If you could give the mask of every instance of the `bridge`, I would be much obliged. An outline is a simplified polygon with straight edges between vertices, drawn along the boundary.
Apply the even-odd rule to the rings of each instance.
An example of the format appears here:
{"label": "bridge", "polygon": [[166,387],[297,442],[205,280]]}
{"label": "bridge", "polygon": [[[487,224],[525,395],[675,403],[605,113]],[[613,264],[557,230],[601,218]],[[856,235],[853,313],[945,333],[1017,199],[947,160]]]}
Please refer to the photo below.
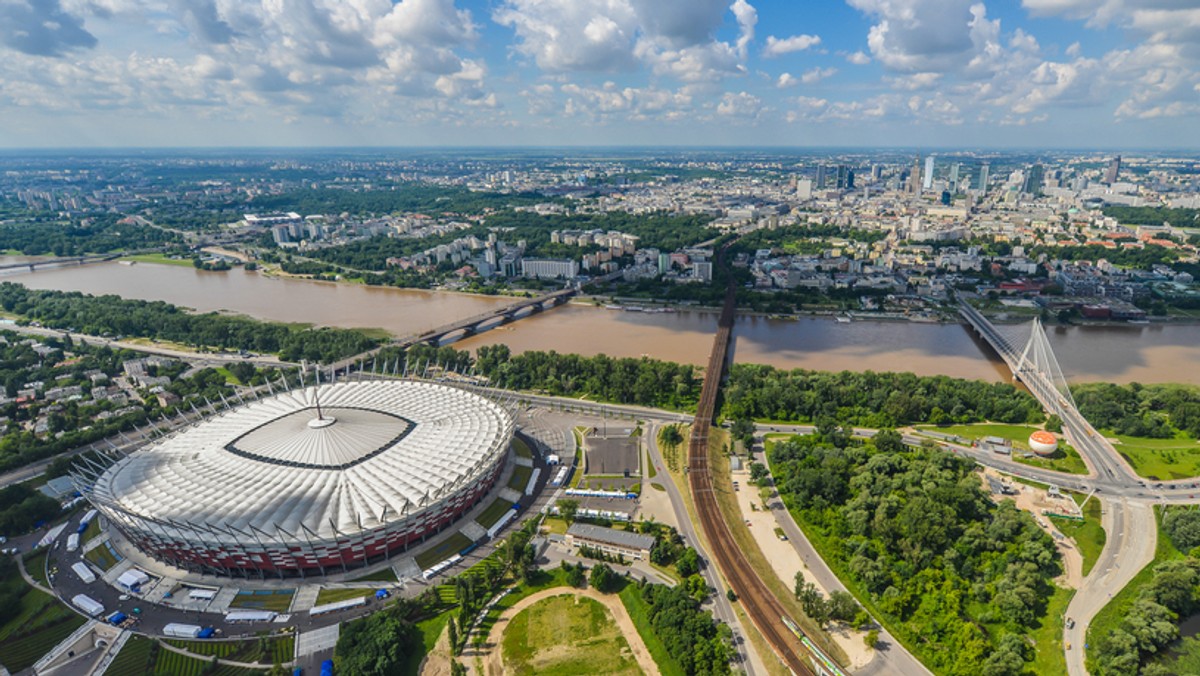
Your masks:
{"label": "bridge", "polygon": [[424,343],[436,346],[451,336],[456,340],[475,334],[491,322],[495,323],[485,328],[493,328],[543,311],[565,303],[581,290],[577,287],[572,286],[553,292],[529,298],[460,320],[390,342],[368,351],[333,363],[330,367],[334,372],[343,371],[348,373],[351,367],[369,360],[385,347],[407,348],[419,344]]}
{"label": "bridge", "polygon": [[116,253],[112,254],[106,254],[88,255],[42,259],[16,263],[11,263],[0,265],[0,270],[27,269],[31,272],[40,267],[54,267],[72,264],[82,265],[88,263],[107,261],[117,259],[124,254]]}
{"label": "bridge", "polygon": [[1066,437],[1081,455],[1096,475],[1109,480],[1127,480],[1132,483],[1137,481],[1137,476],[1107,439],[1102,435],[1079,413],[1068,386],[1039,319],[1033,319],[1029,339],[1020,350],[981,313],[966,302],[959,301],[959,313],[972,328],[985,340],[1006,363],[1014,378],[1024,384],[1048,412],[1055,414],[1062,420]]}

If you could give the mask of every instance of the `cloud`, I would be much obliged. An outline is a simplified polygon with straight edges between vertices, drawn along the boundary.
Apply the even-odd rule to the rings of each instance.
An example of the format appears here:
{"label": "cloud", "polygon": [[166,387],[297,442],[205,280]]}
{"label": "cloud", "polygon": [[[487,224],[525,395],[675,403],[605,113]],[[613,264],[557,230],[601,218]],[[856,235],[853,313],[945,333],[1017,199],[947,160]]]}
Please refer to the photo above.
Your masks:
{"label": "cloud", "polygon": [[791,73],[785,72],[779,76],[776,82],[776,88],[787,88],[792,87],[800,83],[800,79],[793,76]]}
{"label": "cloud", "polygon": [[772,58],[799,51],[807,50],[820,44],[821,38],[815,35],[802,34],[784,38],[778,38],[774,36],[768,36],[766,45],[763,51],[763,57]]}
{"label": "cloud", "polygon": [[736,93],[725,93],[716,108],[717,114],[726,117],[747,118],[754,119],[763,111],[763,102],[757,97],[744,91]]}
{"label": "cloud", "polygon": [[97,40],[94,35],[84,28],[83,19],[65,11],[58,0],[0,0],[0,43],[15,50],[29,55],[57,57],[79,48],[91,48],[96,46]]}
{"label": "cloud", "polygon": [[871,59],[868,55],[861,51],[857,51],[846,55],[846,60],[850,63],[856,65],[865,65],[871,62]]}
{"label": "cloud", "polygon": [[943,73],[927,72],[898,77],[884,78],[894,89],[906,91],[928,90],[938,85],[942,79]]}
{"label": "cloud", "polygon": [[[868,45],[872,55],[889,69],[905,71],[950,70],[975,46],[971,34],[973,23],[979,19],[973,12],[972,0],[847,0],[849,4],[876,20],[868,32]],[[978,7],[983,12],[981,3]]]}
{"label": "cloud", "polygon": [[615,116],[634,121],[641,121],[653,119],[677,119],[692,105],[692,96],[681,90],[674,92],[653,87],[639,88],[618,86],[615,82],[609,81],[598,87],[591,87],[570,83],[562,86],[561,91],[568,96],[562,111],[569,116],[583,116],[597,122],[604,122]]}
{"label": "cloud", "polygon": [[805,71],[800,78],[803,84],[815,84],[836,74],[838,70],[832,67],[822,68],[818,67]]}
{"label": "cloud", "polygon": [[237,34],[221,16],[214,0],[177,0],[175,4],[176,8],[185,17],[185,22],[194,34],[198,35],[206,42],[216,44],[228,44]]}
{"label": "cloud", "polygon": [[[599,0],[593,3],[581,3],[576,0],[506,0],[491,15],[498,24],[512,28],[517,36],[515,52],[531,58],[541,70],[554,73],[589,72],[613,73],[648,67],[655,74],[691,83],[710,81],[746,72],[743,62],[755,34],[757,10],[745,0],[665,0]],[[715,34],[731,12],[738,28],[738,37],[733,44],[715,38]]]}

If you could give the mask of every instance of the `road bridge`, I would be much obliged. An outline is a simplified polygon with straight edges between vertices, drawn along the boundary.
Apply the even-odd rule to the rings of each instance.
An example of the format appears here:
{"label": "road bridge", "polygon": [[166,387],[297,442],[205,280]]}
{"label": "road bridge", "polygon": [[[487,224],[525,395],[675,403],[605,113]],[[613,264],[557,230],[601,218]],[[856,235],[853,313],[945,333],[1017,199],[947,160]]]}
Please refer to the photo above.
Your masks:
{"label": "road bridge", "polygon": [[26,269],[32,273],[38,268],[51,267],[58,267],[72,264],[81,265],[89,263],[114,260],[124,254],[115,253],[113,254],[89,255],[49,258],[0,265],[0,271],[9,270]]}
{"label": "road bridge", "polygon": [[1062,420],[1064,433],[1068,440],[1081,455],[1095,475],[1115,482],[1136,481],[1137,476],[1109,441],[1094,428],[1079,412],[1048,341],[1039,319],[1033,320],[1029,341],[1019,350],[979,311],[965,302],[959,302],[959,313],[966,321],[996,352],[1005,362],[1016,379],[1026,386],[1048,412],[1055,414]]}

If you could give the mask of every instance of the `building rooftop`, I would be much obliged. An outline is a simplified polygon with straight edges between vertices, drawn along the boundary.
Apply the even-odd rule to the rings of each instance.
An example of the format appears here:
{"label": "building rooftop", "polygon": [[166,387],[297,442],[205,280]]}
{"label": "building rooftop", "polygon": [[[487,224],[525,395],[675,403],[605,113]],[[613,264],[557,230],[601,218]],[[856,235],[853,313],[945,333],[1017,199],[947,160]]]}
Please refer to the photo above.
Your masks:
{"label": "building rooftop", "polygon": [[654,545],[655,541],[653,537],[625,531],[620,531],[590,524],[575,523],[568,529],[567,534],[574,536],[632,549],[643,549],[648,550]]}

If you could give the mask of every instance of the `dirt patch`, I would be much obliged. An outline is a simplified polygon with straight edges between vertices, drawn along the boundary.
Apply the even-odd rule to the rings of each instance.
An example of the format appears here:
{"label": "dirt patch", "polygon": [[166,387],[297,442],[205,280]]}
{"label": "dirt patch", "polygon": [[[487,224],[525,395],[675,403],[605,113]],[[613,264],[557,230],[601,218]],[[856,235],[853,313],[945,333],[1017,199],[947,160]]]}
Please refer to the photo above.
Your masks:
{"label": "dirt patch", "polygon": [[451,663],[452,659],[449,642],[448,623],[446,628],[444,628],[434,647],[423,660],[419,670],[420,676],[449,676],[451,672]]}
{"label": "dirt patch", "polygon": [[1083,560],[1082,555],[1072,538],[1066,536],[1055,527],[1052,520],[1044,515],[1044,511],[1063,513],[1073,513],[1079,510],[1070,496],[1052,497],[1044,490],[1016,482],[1011,482],[1003,475],[991,469],[984,469],[985,487],[987,478],[1003,481],[1017,491],[1014,495],[1002,495],[989,492],[993,500],[998,503],[1005,499],[1012,499],[1018,508],[1033,515],[1038,526],[1051,536],[1062,558],[1064,573],[1054,580],[1060,586],[1072,589],[1079,589],[1083,579],[1082,570]]}
{"label": "dirt patch", "polygon": [[[560,587],[541,591],[523,599],[512,607],[504,611],[492,627],[484,646],[474,652],[480,659],[472,661],[476,664],[482,663],[486,676],[502,676],[505,672],[501,653],[503,633],[509,621],[521,611],[546,598],[563,595],[573,595],[586,597],[599,602],[607,608],[614,619],[616,625],[630,646],[633,656],[645,674],[658,674],[657,667],[624,606],[617,595],[602,594],[592,589],[580,589]],[[473,666],[471,672],[478,674]]]}

